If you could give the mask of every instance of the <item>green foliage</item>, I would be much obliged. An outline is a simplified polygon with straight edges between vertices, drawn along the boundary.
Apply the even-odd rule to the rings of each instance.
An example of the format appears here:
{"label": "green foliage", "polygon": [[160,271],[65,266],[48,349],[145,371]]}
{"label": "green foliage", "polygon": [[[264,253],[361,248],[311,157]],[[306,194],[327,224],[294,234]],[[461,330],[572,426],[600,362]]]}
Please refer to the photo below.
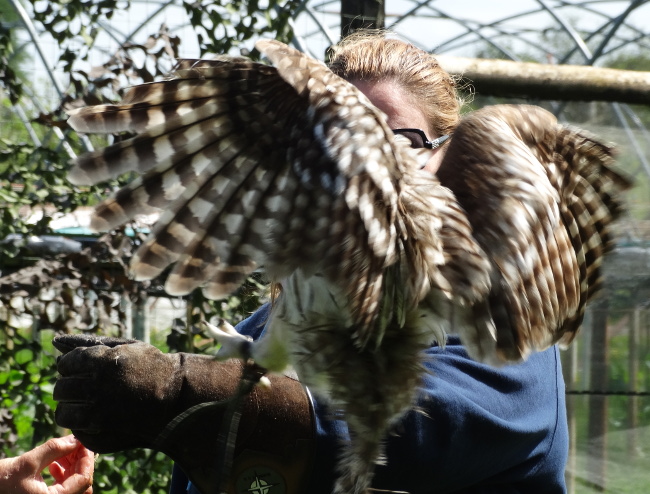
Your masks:
{"label": "green foliage", "polygon": [[11,62],[12,56],[14,52],[14,46],[12,37],[9,28],[0,23],[0,86],[5,89],[12,103],[16,103],[22,95],[22,88],[18,80],[17,74]]}
{"label": "green foliage", "polygon": [[14,8],[9,4],[8,0],[0,0],[0,97],[4,88],[11,102],[16,103],[22,95],[22,89],[20,67],[20,63],[26,59],[26,53],[16,49],[16,40],[15,31],[10,27],[17,22],[18,16]]}
{"label": "green foliage", "polygon": [[241,46],[243,42],[260,36],[264,34],[270,34],[281,41],[288,41],[291,37],[289,22],[293,13],[303,2],[296,0],[268,0],[268,8],[260,9],[258,0],[214,1],[182,2],[196,31],[200,46],[203,53],[228,53],[234,48]]}
{"label": "green foliage", "polygon": [[[650,429],[647,412],[650,408],[650,398],[642,398],[636,403],[631,403],[632,397],[612,396],[607,398],[608,433],[605,441],[606,447],[606,489],[594,483],[594,468],[598,468],[598,463],[593,460],[600,439],[589,439],[587,431],[591,405],[590,396],[567,396],[567,402],[571,411],[570,419],[578,430],[572,442],[572,451],[566,475],[569,486],[574,486],[574,490],[568,489],[576,494],[592,494],[600,492],[623,494],[634,494],[650,492],[650,477],[648,473],[648,444],[650,444]],[[635,429],[629,429],[624,418],[631,406],[646,411],[646,419],[640,419],[640,425]]]}
{"label": "green foliage", "polygon": [[[608,335],[607,342],[607,383],[603,386],[610,395],[590,394],[567,396],[568,414],[571,433],[571,450],[567,473],[570,486],[575,484],[575,493],[582,494],[597,492],[637,493],[650,491],[650,478],[647,471],[650,436],[650,397],[646,393],[650,388],[650,311],[636,303],[644,298],[638,293],[630,294],[621,289],[620,293],[607,294],[609,310],[605,311],[595,311],[591,313],[594,321],[601,317],[607,318]],[[594,342],[589,339],[590,324],[588,316],[588,321],[570,350],[562,353],[564,370],[568,389],[583,390],[597,388],[591,382],[594,362],[592,355]],[[599,488],[595,471],[604,466],[598,459],[600,445],[604,449],[606,477],[606,489]],[[604,437],[594,434],[589,422],[605,420],[606,433]],[[634,345],[630,345],[630,336],[635,333]],[[642,395],[625,394],[639,391]],[[570,355],[577,360],[567,362]],[[599,410],[604,411],[604,417],[600,417]]]}
{"label": "green foliage", "polygon": [[11,455],[14,446],[21,450],[29,449],[43,440],[55,435],[53,417],[54,403],[51,395],[55,370],[53,353],[44,349],[39,339],[31,338],[29,334],[5,327],[0,334],[0,379],[1,417],[0,436],[1,456]]}
{"label": "green foliage", "polygon": [[164,454],[149,450],[139,449],[123,452],[117,455],[100,455],[96,463],[93,490],[95,492],[106,494],[168,494],[172,462]]}
{"label": "green foliage", "polygon": [[88,1],[78,0],[54,2],[43,2],[31,0],[35,20],[52,36],[63,52],[59,57],[63,71],[70,74],[73,70],[74,64],[77,59],[86,59],[89,51],[93,44],[97,22],[101,20],[110,20],[116,10],[123,10],[129,8],[130,2],[114,0]]}

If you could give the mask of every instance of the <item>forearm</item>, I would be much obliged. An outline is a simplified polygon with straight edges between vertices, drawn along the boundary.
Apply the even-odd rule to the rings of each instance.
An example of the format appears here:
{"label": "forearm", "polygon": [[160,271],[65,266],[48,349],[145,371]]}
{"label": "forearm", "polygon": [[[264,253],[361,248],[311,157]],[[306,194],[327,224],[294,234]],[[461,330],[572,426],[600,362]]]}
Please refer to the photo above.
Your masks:
{"label": "forearm", "polygon": [[[228,475],[227,492],[240,492],[238,485],[257,471],[281,480],[288,494],[296,494],[304,491],[306,476],[311,464],[314,438],[310,400],[302,385],[294,379],[284,376],[270,375],[270,389],[256,387],[248,394],[241,397],[240,403],[236,406],[235,413],[240,414],[234,445],[232,469],[221,473],[218,461],[226,453],[227,443],[224,439],[224,433],[230,429],[230,423],[223,423],[222,419],[215,420],[215,415],[229,417],[226,411],[230,401],[202,405],[194,410],[182,421],[166,432],[163,445],[155,447],[166,452],[172,459],[181,460],[181,468],[201,492],[212,492],[223,474]],[[193,387],[191,383],[196,373],[190,372],[188,386]]]}
{"label": "forearm", "polygon": [[218,459],[224,452],[230,427],[228,413],[232,411],[241,415],[234,450],[233,480],[251,466],[263,466],[280,470],[292,492],[297,492],[311,459],[309,453],[313,439],[310,401],[303,386],[297,380],[284,376],[269,376],[272,385],[268,391],[258,386],[232,403],[242,379],[242,364],[238,361],[220,362],[211,357],[188,354],[165,354],[148,344],[83,337],[62,336],[55,339],[55,345],[66,352],[57,362],[61,377],[54,388],[54,397],[60,402],[56,412],[57,423],[72,430],[85,445],[94,451],[107,453],[139,447],[152,448],[162,451],[175,460],[201,489],[212,492],[220,482]]}

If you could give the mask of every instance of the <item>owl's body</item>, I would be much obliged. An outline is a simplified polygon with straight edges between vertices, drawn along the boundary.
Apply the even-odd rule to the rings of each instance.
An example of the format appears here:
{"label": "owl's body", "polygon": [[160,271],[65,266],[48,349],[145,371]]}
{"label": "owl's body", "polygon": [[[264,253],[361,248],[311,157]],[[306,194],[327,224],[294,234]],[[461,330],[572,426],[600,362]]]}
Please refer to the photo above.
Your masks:
{"label": "owl's body", "polygon": [[622,209],[618,195],[628,182],[611,170],[611,150],[591,138],[558,125],[553,116],[536,107],[493,107],[467,116],[455,132],[437,177],[421,169],[422,155],[395,139],[383,116],[356,88],[331,73],[325,66],[277,42],[263,41],[257,44],[276,66],[271,67],[240,58],[223,57],[212,61],[183,61],[170,80],[132,88],[120,106],[92,107],[73,112],[69,123],[82,132],[136,131],[139,136],[79,158],[70,178],[77,183],[95,183],[134,169],[144,175],[98,207],[94,227],[107,230],[151,208],[163,210],[159,222],[134,259],[132,269],[138,279],[153,278],[174,262],[166,287],[171,294],[184,294],[201,285],[212,298],[230,294],[258,266],[283,287],[269,318],[267,335],[251,347],[224,333],[227,347],[276,372],[291,364],[305,384],[326,398],[348,423],[351,439],[340,461],[336,492],[359,493],[369,488],[374,463],[381,460],[381,442],[389,428],[413,406],[423,371],[423,351],[450,331],[458,333],[473,358],[496,365],[523,358],[558,341],[569,342],[580,325],[586,302],[593,296],[602,257],[611,244],[606,228]]}

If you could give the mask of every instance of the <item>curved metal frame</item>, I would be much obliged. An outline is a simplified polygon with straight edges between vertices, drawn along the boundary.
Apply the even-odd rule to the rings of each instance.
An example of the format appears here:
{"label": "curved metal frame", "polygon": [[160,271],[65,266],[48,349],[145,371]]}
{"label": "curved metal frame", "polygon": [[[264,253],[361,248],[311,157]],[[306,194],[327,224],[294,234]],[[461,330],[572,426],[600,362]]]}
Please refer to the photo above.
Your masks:
{"label": "curved metal frame", "polygon": [[[620,0],[621,12],[610,16],[601,9],[602,2],[595,0],[535,0],[499,19],[488,21],[470,17],[471,12],[466,9],[462,16],[452,14],[452,7],[440,0],[401,0],[396,6],[391,3],[387,4],[387,27],[418,45],[423,45],[414,36],[414,30],[408,26],[415,18],[434,23],[443,21],[457,26],[461,31],[445,39],[435,39],[436,45],[422,47],[438,53],[453,52],[473,46],[491,46],[505,57],[514,60],[519,59],[509,45],[513,40],[537,52],[540,59],[550,54],[559,63],[566,63],[579,54],[585,64],[592,64],[617,51],[637,44],[646,45],[645,41],[650,33],[630,23],[630,15],[650,0]],[[339,31],[339,0],[304,0],[291,22],[296,34],[294,44],[301,49],[313,53],[320,53],[312,47],[319,41],[330,45],[335,42]],[[143,13],[142,2],[132,2],[131,16],[138,22],[128,34],[117,30],[116,23],[100,22],[97,27],[118,46],[136,39],[138,34],[173,7],[182,9],[181,0],[159,0],[158,7],[148,14]],[[549,28],[566,34],[573,44],[565,53],[550,53],[527,36],[539,31],[526,25],[526,19],[544,14],[549,22]],[[41,45],[43,39],[20,0],[8,0],[18,14],[42,66],[58,95],[62,96],[65,90],[56,78],[55,68],[48,63]],[[612,107],[641,163],[641,169],[650,176],[650,165],[630,124],[643,131],[642,138],[650,147],[650,132],[643,128],[631,107],[614,103]],[[581,33],[571,21],[570,10],[577,9],[605,20],[590,31]],[[16,113],[25,125],[31,138],[37,143],[39,138],[31,127],[26,108],[15,107]],[[68,145],[66,135],[58,129],[53,129],[54,134],[66,148],[68,154],[74,154]],[[33,91],[28,92],[31,105],[41,111],[49,105],[37,101]],[[189,21],[183,20],[170,29],[175,30],[187,27]],[[560,104],[555,107],[556,114],[560,117],[565,105]],[[100,45],[92,48],[108,54]],[[91,150],[91,143],[86,139],[85,146]]]}

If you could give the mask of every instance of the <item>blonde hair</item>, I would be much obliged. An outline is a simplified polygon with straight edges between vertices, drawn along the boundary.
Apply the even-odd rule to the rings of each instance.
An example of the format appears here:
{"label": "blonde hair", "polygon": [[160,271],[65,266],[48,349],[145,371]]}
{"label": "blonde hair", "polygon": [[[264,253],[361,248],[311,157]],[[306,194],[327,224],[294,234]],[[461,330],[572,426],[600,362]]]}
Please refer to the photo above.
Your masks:
{"label": "blonde hair", "polygon": [[[373,82],[381,80],[391,80],[399,84],[412,99],[414,104],[422,109],[432,129],[439,136],[453,133],[460,119],[460,110],[463,102],[456,93],[456,79],[442,69],[434,56],[406,42],[391,37],[389,32],[381,30],[359,30],[346,37],[336,45],[330,48],[328,66],[336,74],[349,81],[358,80]],[[273,283],[271,291],[271,303],[274,304],[282,289],[281,283]]]}
{"label": "blonde hair", "polygon": [[390,37],[386,31],[374,30],[360,30],[348,36],[329,50],[329,68],[335,73],[348,81],[359,80],[374,82],[381,80],[390,80],[400,85],[412,99],[413,103],[422,109],[432,128],[439,136],[452,133],[459,121],[462,102],[456,92],[456,81],[452,76],[442,69],[434,56],[404,41]]}

